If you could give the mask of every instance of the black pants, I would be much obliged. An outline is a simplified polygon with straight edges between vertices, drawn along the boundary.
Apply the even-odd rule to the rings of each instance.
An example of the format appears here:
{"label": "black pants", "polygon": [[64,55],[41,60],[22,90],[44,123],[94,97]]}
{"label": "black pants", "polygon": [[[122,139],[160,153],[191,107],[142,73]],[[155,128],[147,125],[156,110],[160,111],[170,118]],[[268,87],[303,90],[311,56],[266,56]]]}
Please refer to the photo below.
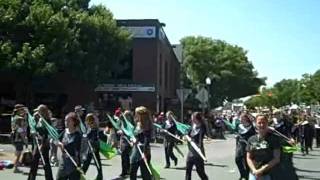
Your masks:
{"label": "black pants", "polygon": [[[137,171],[140,166],[140,170],[141,174],[143,180],[151,180],[152,177],[147,168],[143,160],[141,159],[140,161],[133,163],[130,165],[130,180],[136,180],[137,178]],[[150,159],[148,157],[148,164],[150,163]]]}
{"label": "black pants", "polygon": [[[97,166],[95,159],[94,161],[97,168],[98,174],[96,178],[96,180],[101,180],[103,179],[102,168],[101,164],[101,160],[99,152],[99,149],[96,149],[98,150],[94,150],[96,151],[94,152],[98,162],[98,164]],[[94,159],[93,155],[91,151],[89,151],[89,152],[86,159],[83,163],[82,169],[84,173],[86,173],[89,167],[91,160]],[[99,166],[100,168],[97,167]]]}
{"label": "black pants", "polygon": [[242,144],[238,142],[236,147],[235,162],[238,168],[241,178],[243,178],[248,179],[249,175],[249,168],[247,164],[246,157],[245,144]]}
{"label": "black pants", "polygon": [[165,151],[166,165],[169,166],[170,166],[170,157],[173,161],[177,161],[177,157],[174,155],[173,150],[175,144],[173,143],[175,142],[166,142],[165,145]]}
{"label": "black pants", "polygon": [[[35,148],[33,152],[33,157],[28,178],[28,180],[35,180],[37,175],[38,165],[40,159],[41,161],[40,153],[37,147],[35,145]],[[45,162],[44,168],[45,174],[45,179],[48,180],[53,180],[52,172],[49,160],[49,144],[44,146],[43,146],[41,151]]]}
{"label": "black pants", "polygon": [[320,128],[316,128],[315,132],[316,130],[316,146],[319,147],[320,147]]}
{"label": "black pants", "polygon": [[205,172],[204,163],[204,161],[199,157],[190,157],[188,156],[186,164],[186,173],[185,180],[189,180],[193,179],[191,177],[192,173],[192,169],[194,165],[196,166],[196,170],[198,174],[201,179],[202,180],[208,180],[208,178]]}
{"label": "black pants", "polygon": [[121,174],[124,175],[125,175],[129,174],[130,170],[130,155],[131,149],[130,147],[126,147],[126,149],[125,147],[121,154],[121,158],[122,170]]}
{"label": "black pants", "polygon": [[58,171],[56,180],[57,179],[58,180],[80,180],[80,172],[76,170],[72,172],[72,173],[68,175],[62,176],[62,172],[61,174],[59,169]]}
{"label": "black pants", "polygon": [[305,154],[303,153],[309,154],[309,152],[308,139],[304,138],[301,138],[300,142],[301,148],[302,153]]}

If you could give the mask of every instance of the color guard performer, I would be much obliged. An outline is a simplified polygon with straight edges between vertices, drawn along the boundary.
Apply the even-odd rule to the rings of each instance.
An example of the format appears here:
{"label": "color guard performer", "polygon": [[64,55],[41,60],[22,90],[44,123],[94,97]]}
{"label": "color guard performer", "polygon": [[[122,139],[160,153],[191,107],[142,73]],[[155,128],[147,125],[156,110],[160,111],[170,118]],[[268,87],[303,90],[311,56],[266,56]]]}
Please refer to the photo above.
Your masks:
{"label": "color guard performer", "polygon": [[[87,129],[87,137],[89,142],[88,142],[87,146],[89,146],[89,150],[87,153],[87,155],[82,167],[83,172],[86,173],[89,167],[91,160],[93,159],[97,169],[98,173],[96,180],[102,180],[103,178],[102,170],[101,161],[99,150],[99,123],[98,118],[92,113],[90,113],[86,115],[85,121]],[[93,154],[94,152],[94,156]]]}
{"label": "color guard performer", "polygon": [[135,109],[135,120],[136,124],[134,132],[136,138],[132,139],[134,145],[133,146],[132,152],[130,158],[130,180],[136,180],[137,176],[137,171],[140,166],[141,175],[143,180],[151,180],[151,175],[147,167],[149,164],[151,160],[151,152],[150,145],[153,126],[151,116],[149,111],[146,107],[140,106]]}
{"label": "color guard performer", "polygon": [[252,136],[256,134],[255,129],[247,113],[244,113],[240,115],[240,124],[237,125],[235,131],[238,133],[236,137],[236,146],[235,161],[239,171],[240,175],[240,176],[239,180],[247,180],[249,176],[249,168],[247,164],[246,157],[246,147],[248,143],[248,139]]}
{"label": "color guard performer", "polygon": [[[173,149],[175,145],[176,141],[174,138],[166,133],[164,135],[164,141],[165,155],[166,163],[165,168],[170,168],[170,159],[174,161],[175,166],[177,165],[178,161],[178,159],[173,152]],[[163,125],[163,129],[167,130],[170,133],[174,135],[178,134],[177,133],[177,128],[175,123],[173,119],[172,120],[173,113],[172,111],[168,111],[166,114],[166,119]]]}
{"label": "color guard performer", "polygon": [[48,107],[45,105],[41,104],[35,109],[40,117],[39,122],[38,120],[36,128],[37,134],[34,136],[35,138],[36,147],[34,149],[33,156],[33,160],[30,167],[30,171],[29,173],[28,180],[35,180],[36,178],[38,167],[39,160],[41,159],[44,166],[45,175],[45,179],[48,180],[53,180],[52,172],[50,163],[49,158],[50,142],[49,144],[48,132],[46,128],[45,128],[43,124],[44,122],[42,121],[45,121],[50,124],[51,124],[51,119]]}
{"label": "color guard performer", "polygon": [[[78,127],[80,122],[77,116],[74,112],[71,112],[67,114],[65,118],[66,128],[64,132],[61,141],[56,145],[60,148],[62,153],[62,157],[59,163],[59,166],[57,174],[57,180],[80,180],[80,173],[78,169],[79,168],[81,163],[80,160],[81,140],[82,136],[80,132],[78,131]],[[71,159],[72,157],[75,162],[76,162],[77,166],[76,168]],[[69,154],[66,153],[67,150]]]}
{"label": "color guard performer", "polygon": [[[199,154],[190,144],[188,144],[189,150],[186,162],[186,174],[185,179],[187,180],[191,180],[192,169],[194,165],[196,166],[196,170],[198,174],[202,180],[207,180],[208,178],[205,172],[204,163],[204,161]],[[191,139],[200,149],[202,153],[203,155],[204,153],[204,149],[203,140],[204,136],[206,133],[206,128],[200,113],[195,111],[192,115],[192,129],[190,133],[189,134],[191,138]]]}

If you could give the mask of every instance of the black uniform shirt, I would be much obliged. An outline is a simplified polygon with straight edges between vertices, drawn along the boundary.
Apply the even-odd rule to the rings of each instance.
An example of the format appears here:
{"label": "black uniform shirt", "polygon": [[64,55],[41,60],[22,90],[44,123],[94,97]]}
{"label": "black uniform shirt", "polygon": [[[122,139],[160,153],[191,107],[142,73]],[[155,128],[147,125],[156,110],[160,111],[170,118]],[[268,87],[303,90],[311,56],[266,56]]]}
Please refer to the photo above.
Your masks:
{"label": "black uniform shirt", "polygon": [[254,160],[256,169],[257,168],[260,168],[261,166],[266,164],[273,159],[273,150],[278,149],[280,149],[280,145],[279,138],[276,136],[270,133],[268,133],[264,138],[258,137],[258,134],[253,136],[249,138],[247,147],[247,151],[251,153],[252,155],[251,159],[252,158]]}

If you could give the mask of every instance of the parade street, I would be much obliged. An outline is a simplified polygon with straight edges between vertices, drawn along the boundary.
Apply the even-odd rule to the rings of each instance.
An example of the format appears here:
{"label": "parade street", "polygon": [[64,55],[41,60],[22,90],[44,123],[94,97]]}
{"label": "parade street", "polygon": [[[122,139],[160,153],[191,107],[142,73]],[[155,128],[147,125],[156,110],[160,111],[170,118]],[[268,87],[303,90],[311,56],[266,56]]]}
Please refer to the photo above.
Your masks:
{"label": "parade street", "polygon": [[[227,135],[227,140],[205,140],[206,154],[208,161],[205,168],[210,180],[211,179],[220,180],[234,180],[238,179],[238,171],[234,162],[234,153],[235,145],[233,135]],[[314,148],[309,155],[304,156],[300,153],[296,153],[294,156],[294,162],[300,180],[320,180],[320,148]],[[164,152],[162,144],[152,144],[152,163],[160,172],[162,178],[169,180],[183,180],[185,175],[185,158],[182,158],[177,152],[176,154],[179,159],[178,166],[173,166],[169,169],[164,169]],[[103,167],[104,179],[111,180],[109,179],[117,180],[120,173],[121,164],[120,163],[120,156],[117,156],[111,160],[102,160]],[[6,180],[12,179],[17,180],[25,180],[27,177],[26,173],[30,170],[27,168],[23,168],[25,175],[12,173],[12,169],[4,170],[0,171],[0,180]],[[95,179],[96,174],[96,169],[91,165],[86,176],[87,180]],[[0,145],[1,150],[14,152],[13,147],[9,145]],[[43,169],[39,169],[37,179],[41,180],[45,179]],[[187,146],[185,145],[180,145],[179,146],[186,156]],[[194,169],[192,179],[198,180],[199,177]],[[53,174],[55,175],[57,171],[56,166],[53,170]]]}

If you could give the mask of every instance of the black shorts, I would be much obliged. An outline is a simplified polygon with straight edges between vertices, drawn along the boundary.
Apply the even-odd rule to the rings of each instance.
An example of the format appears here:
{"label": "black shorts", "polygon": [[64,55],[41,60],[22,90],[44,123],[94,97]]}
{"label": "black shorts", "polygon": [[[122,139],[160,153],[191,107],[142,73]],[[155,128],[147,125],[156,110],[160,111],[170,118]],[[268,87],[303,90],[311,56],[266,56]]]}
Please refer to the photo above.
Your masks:
{"label": "black shorts", "polygon": [[23,147],[24,143],[22,142],[14,142],[14,144],[16,151],[22,151],[23,149]]}

